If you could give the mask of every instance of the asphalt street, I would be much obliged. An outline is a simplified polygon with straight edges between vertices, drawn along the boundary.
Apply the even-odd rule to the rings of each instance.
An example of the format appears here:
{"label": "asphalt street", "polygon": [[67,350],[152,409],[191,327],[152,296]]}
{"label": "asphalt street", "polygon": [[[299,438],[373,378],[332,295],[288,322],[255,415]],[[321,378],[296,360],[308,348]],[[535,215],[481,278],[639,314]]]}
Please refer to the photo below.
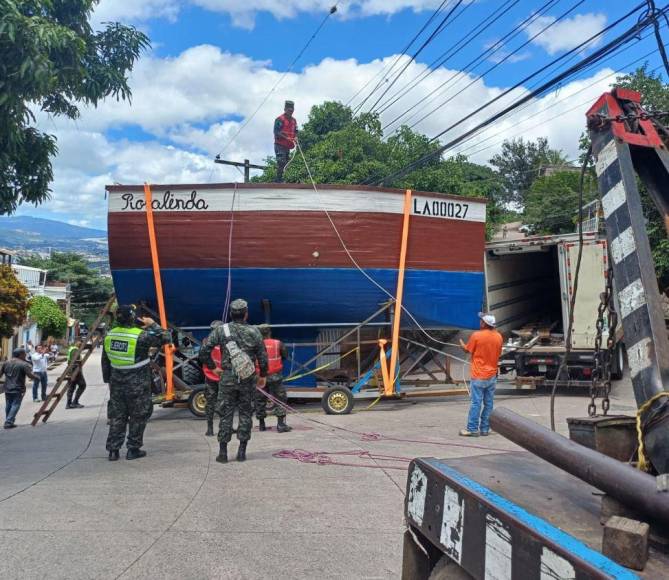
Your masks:
{"label": "asphalt street", "polygon": [[[254,431],[246,463],[216,464],[217,440],[204,436],[205,424],[186,409],[156,409],[147,429],[144,446],[149,455],[142,460],[109,462],[105,448],[107,387],[102,383],[97,352],[84,368],[89,387],[83,397],[84,409],[67,410],[61,405],[47,424],[28,425],[37,406],[26,396],[14,431],[0,431],[0,575],[3,579],[26,578],[72,579],[85,578],[214,578],[247,579],[281,577],[296,579],[354,579],[399,578],[401,566],[406,459],[417,456],[472,457],[517,448],[499,435],[475,439],[459,438],[469,403],[465,397],[381,403],[365,413],[361,402],[351,416],[326,417],[317,405],[300,405],[303,415],[288,417],[295,430],[286,434]],[[511,395],[500,392],[496,402],[548,426],[548,398],[545,393]],[[587,397],[562,394],[558,400],[558,425],[566,432],[565,416],[586,416]],[[628,380],[618,384],[611,410],[630,413],[635,409]],[[291,458],[274,457],[281,450],[347,454],[326,456],[327,463],[303,463]],[[378,433],[419,442],[365,440],[360,433]],[[51,371],[50,385],[59,372]]]}

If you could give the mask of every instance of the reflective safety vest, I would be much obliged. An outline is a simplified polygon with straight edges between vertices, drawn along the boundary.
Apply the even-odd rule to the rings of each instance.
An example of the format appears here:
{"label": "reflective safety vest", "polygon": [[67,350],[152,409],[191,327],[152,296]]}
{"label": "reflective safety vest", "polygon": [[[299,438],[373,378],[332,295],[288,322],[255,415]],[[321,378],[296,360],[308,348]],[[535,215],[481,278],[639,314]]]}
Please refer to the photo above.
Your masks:
{"label": "reflective safety vest", "polygon": [[295,147],[295,140],[297,128],[297,121],[294,117],[289,118],[284,114],[276,118],[282,122],[281,135],[275,135],[275,143],[287,148],[292,149]]}
{"label": "reflective safety vest", "polygon": [[131,328],[115,327],[106,335],[104,343],[104,349],[113,368],[127,370],[143,367],[150,362],[149,358],[135,363],[136,349],[138,338],[144,330],[137,328]]}
{"label": "reflective safety vest", "polygon": [[[267,339],[263,339],[268,356],[268,375],[272,374],[281,373],[283,369],[283,364],[280,350],[281,342],[276,339],[269,338]],[[256,361],[256,373],[260,372],[259,366]]]}
{"label": "reflective safety vest", "polygon": [[[220,346],[216,346],[211,353],[211,357],[214,362],[217,369],[221,369],[221,361],[222,359]],[[207,365],[203,363],[202,368],[206,378],[211,381],[217,382],[221,379],[214,371],[213,369],[209,369]]]}
{"label": "reflective safety vest", "polygon": [[74,346],[70,346],[68,350],[67,359],[68,363],[70,363],[71,362],[74,351],[77,350],[77,347],[73,345]]}

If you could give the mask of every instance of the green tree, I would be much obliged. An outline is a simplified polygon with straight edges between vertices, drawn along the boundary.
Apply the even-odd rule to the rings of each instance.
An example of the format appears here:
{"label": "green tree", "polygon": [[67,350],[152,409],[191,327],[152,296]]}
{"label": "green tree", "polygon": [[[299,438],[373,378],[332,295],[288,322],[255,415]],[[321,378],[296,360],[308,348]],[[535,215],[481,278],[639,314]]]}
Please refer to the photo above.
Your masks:
{"label": "green tree", "polygon": [[50,258],[41,258],[37,256],[22,259],[22,264],[47,270],[47,281],[56,281],[69,283],[72,294],[71,304],[73,316],[84,321],[88,324],[94,321],[96,315],[114,291],[111,278],[101,276],[98,272],[90,267],[83,256],[72,252],[54,252]]}
{"label": "green tree", "polygon": [[21,325],[27,317],[30,298],[28,290],[17,278],[10,266],[4,265],[0,265],[0,338],[8,338],[14,335],[14,327]]}
{"label": "green tree", "polygon": [[[350,108],[338,102],[326,102],[312,108],[306,121],[299,134],[300,144],[315,183],[345,183],[349,184],[372,183],[404,167],[411,162],[438,149],[439,144],[431,141],[426,136],[403,127],[384,141],[378,116],[370,113],[354,116]],[[492,169],[471,163],[462,155],[444,160],[440,155],[435,157],[415,171],[389,184],[394,187],[487,198],[490,224],[494,224],[499,214],[498,198],[503,194],[502,181]],[[309,182],[309,174],[299,151],[295,151],[293,161],[287,166],[284,177],[287,182]],[[273,181],[276,175],[276,164],[272,157],[267,162],[268,167],[261,176],[253,179],[259,182]]]}
{"label": "green tree", "polygon": [[127,78],[141,51],[149,45],[148,37],[131,26],[108,22],[103,30],[94,31],[89,22],[92,11],[100,0],[0,0],[0,215],[13,213],[23,201],[38,204],[49,198],[49,185],[53,177],[51,159],[57,152],[55,137],[35,129],[35,108],[52,115],[75,119],[79,116],[78,104],[95,105],[110,95],[120,99],[129,99],[131,94]]}
{"label": "green tree", "polygon": [[[572,171],[564,171],[537,178],[531,186],[526,198],[524,221],[531,226],[536,233],[545,234],[557,234],[574,232],[576,228],[579,205],[579,191],[580,173]],[[597,196],[596,181],[590,176],[584,181],[584,203],[591,201]]]}
{"label": "green tree", "polygon": [[533,183],[541,174],[541,168],[548,165],[557,166],[566,164],[567,160],[562,151],[551,149],[546,138],[540,138],[535,142],[521,138],[503,141],[501,152],[490,159],[490,164],[497,169],[503,181],[504,187],[504,196],[500,201],[522,207],[526,204],[526,195]]}
{"label": "green tree", "polygon": [[61,338],[65,333],[67,326],[67,318],[56,302],[46,296],[36,296],[31,300],[30,307],[30,316],[37,324],[42,331],[43,336],[51,336],[55,338]]}

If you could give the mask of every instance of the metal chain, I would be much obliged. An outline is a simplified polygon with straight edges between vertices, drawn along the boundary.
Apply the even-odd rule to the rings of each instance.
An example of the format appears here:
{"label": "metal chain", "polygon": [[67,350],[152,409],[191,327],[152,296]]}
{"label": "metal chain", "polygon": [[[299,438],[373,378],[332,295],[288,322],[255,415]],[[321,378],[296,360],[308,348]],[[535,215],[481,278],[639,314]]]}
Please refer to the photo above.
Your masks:
{"label": "metal chain", "polygon": [[[610,406],[609,396],[611,388],[611,368],[615,353],[615,335],[617,324],[617,315],[613,306],[613,272],[609,256],[609,265],[606,275],[606,283],[605,290],[600,296],[600,304],[598,305],[594,354],[594,365],[590,387],[590,402],[588,406],[588,415],[594,417],[597,413],[596,399],[601,388],[603,393],[602,406],[603,415],[607,416]],[[603,352],[602,345],[604,326],[604,315],[607,311],[608,334],[606,348]]]}
{"label": "metal chain", "polygon": [[649,112],[641,110],[638,112],[634,112],[627,114],[614,116],[610,116],[600,113],[595,115],[602,123],[613,122],[620,122],[638,120],[652,120],[661,117],[665,117],[669,116],[669,111],[663,111]]}

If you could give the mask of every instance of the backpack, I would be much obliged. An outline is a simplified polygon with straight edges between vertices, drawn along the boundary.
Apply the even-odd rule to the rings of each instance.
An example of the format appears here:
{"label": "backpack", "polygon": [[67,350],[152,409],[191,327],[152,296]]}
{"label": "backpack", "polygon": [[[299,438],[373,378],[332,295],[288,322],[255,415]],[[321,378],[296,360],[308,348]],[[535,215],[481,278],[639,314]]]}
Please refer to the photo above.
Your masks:
{"label": "backpack", "polygon": [[223,327],[224,334],[227,339],[225,347],[230,357],[231,366],[234,373],[240,381],[248,379],[255,373],[255,366],[250,356],[240,348],[236,341],[231,338],[231,334],[229,324],[225,324]]}

